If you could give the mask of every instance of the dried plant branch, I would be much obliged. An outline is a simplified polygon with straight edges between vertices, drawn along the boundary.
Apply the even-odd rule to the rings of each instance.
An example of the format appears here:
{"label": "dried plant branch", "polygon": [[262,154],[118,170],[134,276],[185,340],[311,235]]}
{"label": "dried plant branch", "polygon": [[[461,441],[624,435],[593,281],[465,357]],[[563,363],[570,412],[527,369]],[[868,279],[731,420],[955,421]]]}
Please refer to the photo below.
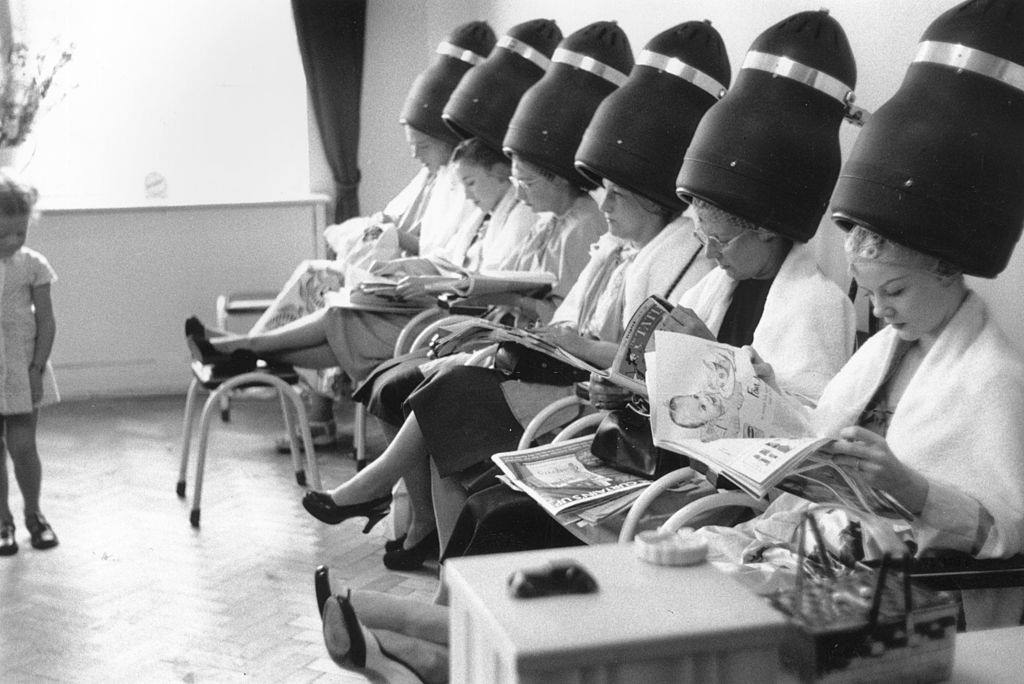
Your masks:
{"label": "dried plant branch", "polygon": [[4,56],[0,71],[0,147],[7,147],[21,144],[30,132],[44,102],[52,105],[51,88],[62,70],[72,58],[73,46],[57,47],[34,53],[25,43],[15,42]]}

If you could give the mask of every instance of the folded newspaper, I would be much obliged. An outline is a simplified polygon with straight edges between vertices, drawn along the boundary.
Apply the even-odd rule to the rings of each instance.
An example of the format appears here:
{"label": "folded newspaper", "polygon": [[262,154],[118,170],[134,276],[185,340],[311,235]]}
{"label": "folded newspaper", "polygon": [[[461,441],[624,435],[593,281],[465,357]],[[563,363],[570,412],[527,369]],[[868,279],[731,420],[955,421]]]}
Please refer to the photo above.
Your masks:
{"label": "folded newspaper", "polygon": [[652,433],[655,445],[695,458],[715,472],[725,476],[757,499],[776,487],[818,502],[842,504],[888,517],[912,519],[912,515],[890,495],[863,482],[856,472],[836,465],[826,450],[831,438],[813,435],[804,409],[756,376],[748,354],[738,348],[680,333],[655,331],[655,351],[646,354],[647,374]]}
{"label": "folded newspaper", "polygon": [[[523,450],[495,454],[491,458],[514,486],[528,495],[553,516],[572,512],[577,513],[607,504],[610,500],[626,496],[649,485],[649,481],[614,469],[606,465],[590,452],[591,435]],[[617,507],[606,507],[607,515],[616,512]]]}

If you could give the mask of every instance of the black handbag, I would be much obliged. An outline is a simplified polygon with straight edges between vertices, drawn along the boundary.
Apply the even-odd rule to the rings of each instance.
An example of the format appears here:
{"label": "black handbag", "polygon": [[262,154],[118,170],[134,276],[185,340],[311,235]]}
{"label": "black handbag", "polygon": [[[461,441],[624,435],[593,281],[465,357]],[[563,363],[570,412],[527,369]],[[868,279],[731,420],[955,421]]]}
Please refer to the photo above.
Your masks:
{"label": "black handbag", "polygon": [[511,378],[527,382],[564,386],[589,379],[589,374],[568,364],[514,342],[501,342],[495,352],[493,365],[495,369],[503,372]]}
{"label": "black handbag", "polygon": [[649,418],[630,408],[612,410],[600,423],[591,445],[591,453],[608,465],[621,471],[649,479],[656,479],[679,468],[689,465],[689,459],[682,455],[654,446]]}

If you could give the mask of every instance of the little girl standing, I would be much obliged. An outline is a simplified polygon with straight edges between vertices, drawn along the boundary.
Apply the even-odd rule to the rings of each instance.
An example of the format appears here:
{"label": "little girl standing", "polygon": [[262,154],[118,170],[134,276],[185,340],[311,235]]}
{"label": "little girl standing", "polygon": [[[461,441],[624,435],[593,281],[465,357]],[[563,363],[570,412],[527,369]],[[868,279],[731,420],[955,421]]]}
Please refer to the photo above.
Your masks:
{"label": "little girl standing", "polygon": [[41,465],[36,446],[36,428],[38,407],[58,400],[56,386],[48,363],[56,328],[50,294],[50,285],[57,276],[44,256],[24,246],[28,226],[36,216],[34,209],[38,194],[35,188],[22,182],[6,168],[0,171],[0,438],[0,557],[18,552],[13,514],[8,503],[9,484],[6,463],[6,453],[10,453],[15,477],[23,496],[25,523],[33,547],[41,550],[58,545],[57,537],[40,511]]}

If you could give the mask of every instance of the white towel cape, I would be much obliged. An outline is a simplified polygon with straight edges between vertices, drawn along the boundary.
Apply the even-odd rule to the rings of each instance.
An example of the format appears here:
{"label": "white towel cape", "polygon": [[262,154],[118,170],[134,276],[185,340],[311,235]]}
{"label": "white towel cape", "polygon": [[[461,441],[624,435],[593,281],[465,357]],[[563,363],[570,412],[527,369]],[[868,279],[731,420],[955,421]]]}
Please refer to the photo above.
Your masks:
{"label": "white towel cape", "polygon": [[[752,345],[765,361],[771,364],[782,389],[801,398],[806,403],[813,403],[829,381],[852,355],[856,321],[853,306],[840,288],[823,274],[806,245],[793,245],[768,292],[762,317],[754,333]],[[694,310],[713,333],[717,334],[730,303],[737,283],[720,268],[715,268],[681,298],[680,303]]]}

